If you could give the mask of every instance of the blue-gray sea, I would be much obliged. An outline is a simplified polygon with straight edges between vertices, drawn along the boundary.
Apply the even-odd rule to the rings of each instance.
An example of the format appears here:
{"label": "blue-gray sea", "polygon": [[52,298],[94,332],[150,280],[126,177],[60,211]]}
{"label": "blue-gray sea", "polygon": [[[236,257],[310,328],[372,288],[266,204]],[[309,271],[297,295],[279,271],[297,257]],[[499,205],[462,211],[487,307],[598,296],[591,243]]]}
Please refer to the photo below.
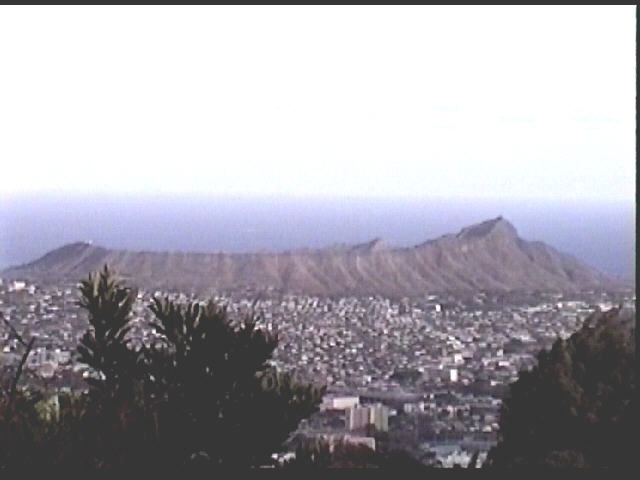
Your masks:
{"label": "blue-gray sea", "polygon": [[306,247],[321,247],[342,243],[360,243],[380,236],[394,246],[411,246],[447,233],[456,233],[463,227],[502,215],[513,224],[523,239],[543,241],[592,265],[602,271],[628,278],[635,276],[635,202],[524,201],[501,200],[422,199],[259,197],[229,197],[170,195],[97,195],[25,194],[2,197],[0,201],[0,268],[31,261],[53,249],[74,241],[89,241],[105,247],[139,250],[168,250],[214,252],[280,251]]}

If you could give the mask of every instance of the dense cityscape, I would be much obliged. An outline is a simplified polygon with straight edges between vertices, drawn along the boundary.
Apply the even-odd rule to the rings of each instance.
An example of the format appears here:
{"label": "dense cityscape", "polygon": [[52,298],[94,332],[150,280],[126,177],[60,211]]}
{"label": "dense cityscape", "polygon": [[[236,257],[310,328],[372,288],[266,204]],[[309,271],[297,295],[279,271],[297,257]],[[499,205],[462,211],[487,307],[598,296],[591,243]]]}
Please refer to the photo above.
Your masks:
{"label": "dense cityscape", "polygon": [[[278,334],[279,343],[272,360],[275,366],[304,380],[328,387],[319,412],[302,422],[287,444],[291,451],[300,439],[316,437],[364,444],[375,450],[378,441],[404,449],[417,458],[431,458],[443,466],[466,465],[476,451],[482,459],[497,440],[500,402],[509,384],[517,379],[519,371],[534,366],[539,349],[547,348],[558,338],[568,338],[591,312],[636,302],[634,290],[625,293],[585,292],[580,294],[528,293],[425,294],[422,298],[391,299],[380,297],[325,298],[264,292],[259,295],[247,292],[216,296],[213,301],[227,307],[232,319],[241,320],[252,314],[260,320],[261,327]],[[88,366],[77,362],[76,346],[89,324],[77,305],[78,293],[77,284],[50,285],[6,279],[0,281],[0,311],[6,321],[24,338],[37,338],[27,362],[29,381],[62,391],[87,389],[84,379],[90,375]],[[157,332],[148,324],[152,316],[148,307],[152,297],[166,296],[183,303],[196,297],[184,293],[139,290],[133,310],[135,328],[129,333],[133,343],[151,344]],[[9,369],[19,362],[23,349],[6,322],[0,329],[2,366]]]}

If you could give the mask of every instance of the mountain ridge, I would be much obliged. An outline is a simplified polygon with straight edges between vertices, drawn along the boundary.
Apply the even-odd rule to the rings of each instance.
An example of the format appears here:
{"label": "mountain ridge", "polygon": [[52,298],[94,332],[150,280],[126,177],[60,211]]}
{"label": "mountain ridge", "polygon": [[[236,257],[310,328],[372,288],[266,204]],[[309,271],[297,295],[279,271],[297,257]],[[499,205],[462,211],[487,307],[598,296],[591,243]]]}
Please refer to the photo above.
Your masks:
{"label": "mountain ridge", "polygon": [[39,278],[78,280],[107,263],[139,287],[158,288],[228,291],[240,288],[265,289],[270,287],[282,291],[315,295],[366,295],[413,296],[430,292],[488,290],[542,290],[577,291],[587,289],[619,289],[629,285],[622,280],[598,271],[585,263],[542,242],[523,240],[509,221],[500,216],[462,229],[456,234],[447,234],[410,247],[392,247],[380,238],[355,245],[335,245],[317,249],[308,248],[278,252],[259,252],[231,253],[227,252],[137,251],[110,249],[87,242],[75,242],[50,251],[35,261],[3,270],[3,275]]}

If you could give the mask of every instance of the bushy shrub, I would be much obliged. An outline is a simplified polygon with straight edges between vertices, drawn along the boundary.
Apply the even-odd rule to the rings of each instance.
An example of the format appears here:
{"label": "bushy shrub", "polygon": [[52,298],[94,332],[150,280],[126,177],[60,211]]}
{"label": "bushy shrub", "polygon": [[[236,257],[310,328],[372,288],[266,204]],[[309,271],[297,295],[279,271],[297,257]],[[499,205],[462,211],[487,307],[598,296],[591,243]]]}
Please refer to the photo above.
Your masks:
{"label": "bushy shrub", "polygon": [[0,468],[21,469],[55,467],[84,471],[144,469],[148,471],[175,468],[251,467],[266,463],[300,421],[318,409],[325,388],[300,383],[269,365],[278,338],[260,328],[253,316],[232,323],[225,309],[211,303],[191,302],[182,306],[166,298],[155,298],[150,306],[160,340],[147,347],[137,348],[130,343],[131,311],[136,292],[124,286],[105,265],[104,270],[81,281],[79,305],[87,311],[90,326],[78,346],[81,361],[91,368],[88,394],[52,394],[21,388],[0,398]]}
{"label": "bushy shrub", "polygon": [[613,309],[607,312],[596,312],[586,320],[582,328],[566,341],[558,339],[549,351],[543,350],[538,356],[538,364],[530,371],[521,372],[517,381],[512,384],[501,408],[500,425],[500,442],[489,454],[487,466],[537,466],[614,467],[634,465],[635,432],[633,427],[637,404],[633,400],[636,378],[635,349],[635,311]]}

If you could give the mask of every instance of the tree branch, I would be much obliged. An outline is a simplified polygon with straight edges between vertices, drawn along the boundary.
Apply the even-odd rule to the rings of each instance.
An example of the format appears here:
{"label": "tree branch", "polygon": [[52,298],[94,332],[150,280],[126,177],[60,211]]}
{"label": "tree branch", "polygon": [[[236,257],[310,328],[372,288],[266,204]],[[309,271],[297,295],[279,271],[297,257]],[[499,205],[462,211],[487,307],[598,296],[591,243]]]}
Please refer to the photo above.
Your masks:
{"label": "tree branch", "polygon": [[23,340],[22,336],[18,333],[14,326],[5,318],[2,312],[0,312],[0,317],[3,321],[9,328],[14,337],[18,339],[18,340],[22,345],[26,347],[27,343]]}
{"label": "tree branch", "polygon": [[18,382],[22,373],[23,368],[25,364],[29,354],[33,347],[36,338],[32,337],[27,346],[25,352],[22,357],[15,375],[12,382],[11,387],[9,394],[9,400],[7,410],[7,416],[6,421],[9,422],[12,414],[12,409],[16,390]]}

